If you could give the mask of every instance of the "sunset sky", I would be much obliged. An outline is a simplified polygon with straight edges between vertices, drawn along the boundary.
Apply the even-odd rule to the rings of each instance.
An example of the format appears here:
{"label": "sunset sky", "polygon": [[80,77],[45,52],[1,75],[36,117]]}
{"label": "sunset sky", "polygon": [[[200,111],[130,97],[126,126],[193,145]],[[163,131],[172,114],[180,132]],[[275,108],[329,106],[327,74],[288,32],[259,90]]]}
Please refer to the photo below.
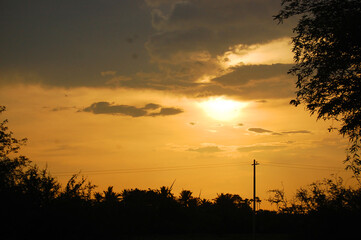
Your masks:
{"label": "sunset sky", "polygon": [[116,192],[126,188],[158,188],[176,181],[172,190],[177,196],[182,189],[189,189],[197,196],[213,199],[219,193],[234,193],[250,199],[252,195],[252,162],[254,158],[261,164],[257,167],[258,195],[264,200],[269,196],[267,190],[282,187],[291,194],[300,187],[333,174],[341,176],[350,183],[351,175],[343,170],[348,142],[335,132],[329,133],[328,128],[338,123],[318,121],[301,106],[296,108],[288,104],[295,94],[295,78],[286,74],[293,62],[291,39],[295,19],[279,25],[272,18],[280,8],[280,0],[191,0],[187,1],[169,0],[48,0],[20,1],[0,1],[0,105],[6,105],[7,111],[0,116],[9,120],[9,127],[18,138],[27,137],[28,142],[21,152],[41,167],[46,167],[63,183],[74,173],[80,172],[98,186],[98,192],[112,184]]}

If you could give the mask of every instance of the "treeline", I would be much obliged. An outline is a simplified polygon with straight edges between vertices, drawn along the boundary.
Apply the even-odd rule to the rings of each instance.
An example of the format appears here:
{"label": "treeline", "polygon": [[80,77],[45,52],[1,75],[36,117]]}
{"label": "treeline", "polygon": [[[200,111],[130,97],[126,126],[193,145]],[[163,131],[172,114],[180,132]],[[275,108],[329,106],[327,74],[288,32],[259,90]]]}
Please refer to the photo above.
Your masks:
{"label": "treeline", "polygon": [[[0,181],[1,217],[5,220],[1,225],[1,235],[7,239],[19,239],[31,236],[39,238],[46,237],[64,239],[80,239],[86,238],[91,239],[116,237],[120,239],[126,239],[130,236],[146,235],[183,234],[250,234],[252,227],[252,216],[251,201],[234,194],[218,194],[216,198],[211,200],[194,197],[191,191],[184,190],[176,197],[172,192],[172,188],[164,186],[158,189],[125,189],[119,193],[114,191],[112,186],[102,192],[95,192],[95,186],[82,177],[74,174],[63,188],[46,170],[40,170],[24,157],[12,159],[1,159],[0,164],[1,177]],[[286,234],[290,236],[310,239],[315,236],[334,235],[352,235],[358,230],[361,207],[361,188],[354,189],[346,188],[340,179],[318,182],[298,190],[296,196],[291,201],[287,200],[282,190],[273,190],[269,192],[273,195],[268,200],[277,205],[278,211],[270,211],[258,210],[257,215],[257,232],[261,234]]]}
{"label": "treeline", "polygon": [[[172,191],[172,187],[163,186],[158,189],[126,189],[116,193],[111,186],[105,191],[97,192],[94,185],[81,176],[73,175],[64,187],[45,169],[40,169],[24,156],[18,155],[18,151],[27,139],[16,139],[8,129],[6,120],[0,123],[0,211],[2,222],[0,226],[0,239],[23,239],[28,238],[45,239],[130,239],[130,236],[148,236],[176,234],[250,234],[252,229],[252,202],[236,194],[222,193],[212,200],[194,197],[191,191],[185,189],[176,197]],[[351,236],[358,234],[361,212],[361,186],[353,188],[345,187],[340,178],[313,183],[305,188],[299,189],[293,199],[287,200],[283,190],[271,190],[269,201],[277,206],[277,211],[259,210],[256,215],[257,234],[284,234],[302,239],[324,239],[325,235]],[[5,109],[0,107],[0,113]]]}
{"label": "treeline", "polygon": [[0,194],[1,202],[0,209],[2,217],[6,221],[2,225],[1,233],[7,237],[23,237],[31,235],[40,236],[50,234],[62,238],[66,238],[70,236],[83,237],[120,236],[158,234],[214,233],[248,233],[251,229],[251,219],[252,211],[250,207],[250,201],[234,194],[220,194],[213,200],[202,199],[193,196],[191,191],[183,190],[178,197],[172,193],[171,188],[164,186],[158,189],[141,190],[137,189],[126,189],[118,193],[111,187],[102,192],[95,192],[95,186],[82,177],[74,174],[63,188],[46,170],[40,170],[35,166],[30,164],[30,160],[22,159],[0,160],[1,177]]}

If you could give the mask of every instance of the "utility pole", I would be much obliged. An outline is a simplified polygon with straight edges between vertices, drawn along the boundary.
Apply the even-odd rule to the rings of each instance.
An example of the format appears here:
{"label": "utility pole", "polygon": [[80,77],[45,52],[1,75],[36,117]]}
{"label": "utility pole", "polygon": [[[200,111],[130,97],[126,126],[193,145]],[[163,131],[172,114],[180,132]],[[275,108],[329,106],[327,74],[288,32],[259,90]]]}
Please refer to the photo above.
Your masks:
{"label": "utility pole", "polygon": [[252,236],[254,240],[256,237],[256,165],[260,165],[259,164],[256,160],[253,160],[253,193],[253,217],[252,232]]}

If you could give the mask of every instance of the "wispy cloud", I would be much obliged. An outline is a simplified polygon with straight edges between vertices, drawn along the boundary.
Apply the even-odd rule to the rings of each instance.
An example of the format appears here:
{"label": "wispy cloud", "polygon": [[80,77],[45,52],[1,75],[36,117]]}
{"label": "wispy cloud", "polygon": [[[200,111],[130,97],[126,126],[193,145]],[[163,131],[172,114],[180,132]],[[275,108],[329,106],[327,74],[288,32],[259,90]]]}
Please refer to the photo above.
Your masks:
{"label": "wispy cloud", "polygon": [[285,131],[281,133],[283,134],[310,134],[313,132],[306,130],[295,130],[293,131]]}
{"label": "wispy cloud", "polygon": [[237,148],[238,151],[241,152],[254,152],[269,151],[278,150],[286,147],[286,145],[278,143],[274,144],[258,144],[246,146],[242,146]]}
{"label": "wispy cloud", "polygon": [[260,134],[269,133],[276,136],[284,135],[289,134],[311,134],[312,132],[308,130],[295,130],[279,132],[276,132],[269,130],[261,128],[249,128],[248,131],[258,133]]}
{"label": "wispy cloud", "polygon": [[217,146],[204,146],[206,147],[190,148],[189,147],[188,151],[192,151],[200,153],[210,153],[221,152],[222,150]]}
{"label": "wispy cloud", "polygon": [[261,128],[250,128],[247,130],[253,132],[258,133],[272,133],[273,131]]}

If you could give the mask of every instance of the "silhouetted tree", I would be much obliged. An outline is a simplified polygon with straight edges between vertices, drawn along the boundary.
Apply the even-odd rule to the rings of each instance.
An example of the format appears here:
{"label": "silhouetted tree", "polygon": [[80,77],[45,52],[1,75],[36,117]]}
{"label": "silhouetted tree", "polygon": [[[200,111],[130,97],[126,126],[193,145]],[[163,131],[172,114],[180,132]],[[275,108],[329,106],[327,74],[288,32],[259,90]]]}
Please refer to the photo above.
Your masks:
{"label": "silhouetted tree", "polygon": [[272,196],[271,196],[266,200],[268,201],[272,204],[276,204],[278,211],[285,211],[285,209],[288,209],[288,202],[285,196],[285,194],[284,189],[273,189],[268,191],[270,193],[274,195]]}
{"label": "silhouetted tree", "polygon": [[[22,234],[26,235],[36,230],[33,223],[40,224],[46,221],[45,215],[49,212],[49,207],[60,194],[60,184],[49,173],[47,169],[41,170],[26,157],[18,154],[20,147],[26,143],[26,138],[20,140],[13,137],[13,133],[6,127],[7,120],[0,122],[0,210],[2,218],[6,223],[2,225],[3,229],[0,232],[5,235],[9,233],[14,237],[23,238]],[[5,107],[0,107],[0,113],[5,112]],[[22,231],[14,231],[15,228],[22,229]]]}
{"label": "silhouetted tree", "polygon": [[[24,199],[25,196],[30,203],[31,201],[34,207],[40,207],[45,205],[49,202],[57,197],[59,193],[60,185],[49,173],[47,169],[41,170],[35,165],[32,165],[30,160],[26,157],[21,155],[20,156],[16,156],[21,146],[25,144],[27,139],[17,139],[12,136],[13,134],[6,125],[7,120],[5,120],[0,123],[0,194],[4,194],[3,199],[21,195]],[[5,107],[0,106],[0,113],[5,112]]]}
{"label": "silhouetted tree", "polygon": [[103,191],[103,194],[102,194],[98,192],[94,194],[94,196],[97,202],[103,202],[109,204],[114,204],[119,202],[121,194],[117,193],[113,191],[113,186],[109,186],[106,191]]}
{"label": "silhouetted tree", "polygon": [[51,176],[47,169],[39,170],[40,169],[36,166],[31,166],[26,170],[22,176],[21,181],[19,184],[20,189],[23,194],[38,207],[48,206],[51,202],[59,196],[61,187],[55,178]]}
{"label": "silhouetted tree", "polygon": [[269,200],[270,202],[278,204],[278,212],[286,216],[286,220],[292,220],[301,224],[303,229],[298,229],[307,232],[321,234],[339,234],[342,236],[355,234],[358,230],[358,219],[361,213],[361,187],[356,188],[346,187],[341,178],[336,178],[334,179],[327,179],[315,182],[305,187],[299,188],[291,201],[286,200],[283,190],[273,190],[270,192],[274,194]]}
{"label": "silhouetted tree", "polygon": [[[15,156],[18,152],[21,146],[25,144],[27,140],[26,138],[21,139],[17,139],[13,137],[13,132],[9,131],[8,127],[6,125],[8,121],[5,118],[0,124],[0,191],[3,191],[9,188],[14,188],[18,183],[23,174],[23,169],[30,165],[30,160],[24,156]],[[0,106],[0,114],[6,110],[5,106]]]}
{"label": "silhouetted tree", "polygon": [[224,194],[222,193],[217,195],[217,198],[215,198],[215,205],[226,209],[238,208],[249,209],[250,211],[250,205],[249,207],[250,201],[247,199],[242,199],[239,195],[235,194]]}
{"label": "silhouetted tree", "polygon": [[83,176],[82,176],[80,180],[78,180],[79,174],[74,174],[68,181],[64,190],[60,195],[60,198],[66,200],[77,200],[88,201],[90,200],[92,196],[92,192],[96,186],[96,185],[91,184],[91,182],[86,182],[87,179]]}
{"label": "silhouetted tree", "polygon": [[293,30],[296,35],[292,38],[294,57],[296,64],[288,72],[298,77],[296,86],[298,90],[296,99],[290,102],[296,106],[303,102],[307,108],[312,114],[316,113],[319,119],[333,119],[340,122],[341,126],[339,131],[343,136],[347,136],[352,145],[348,148],[347,167],[353,170],[357,177],[361,174],[361,161],[359,155],[361,144],[361,31],[361,0],[282,0],[283,8],[275,17],[280,23],[293,16],[300,16],[298,24]]}
{"label": "silhouetted tree", "polygon": [[172,191],[172,187],[162,186],[158,191],[158,192],[163,199],[169,199],[167,198],[173,199],[174,197],[173,193],[170,191]]}
{"label": "silhouetted tree", "polygon": [[187,207],[197,207],[200,201],[199,198],[195,198],[192,196],[192,192],[188,190],[182,190],[182,191],[178,200],[182,206]]}

